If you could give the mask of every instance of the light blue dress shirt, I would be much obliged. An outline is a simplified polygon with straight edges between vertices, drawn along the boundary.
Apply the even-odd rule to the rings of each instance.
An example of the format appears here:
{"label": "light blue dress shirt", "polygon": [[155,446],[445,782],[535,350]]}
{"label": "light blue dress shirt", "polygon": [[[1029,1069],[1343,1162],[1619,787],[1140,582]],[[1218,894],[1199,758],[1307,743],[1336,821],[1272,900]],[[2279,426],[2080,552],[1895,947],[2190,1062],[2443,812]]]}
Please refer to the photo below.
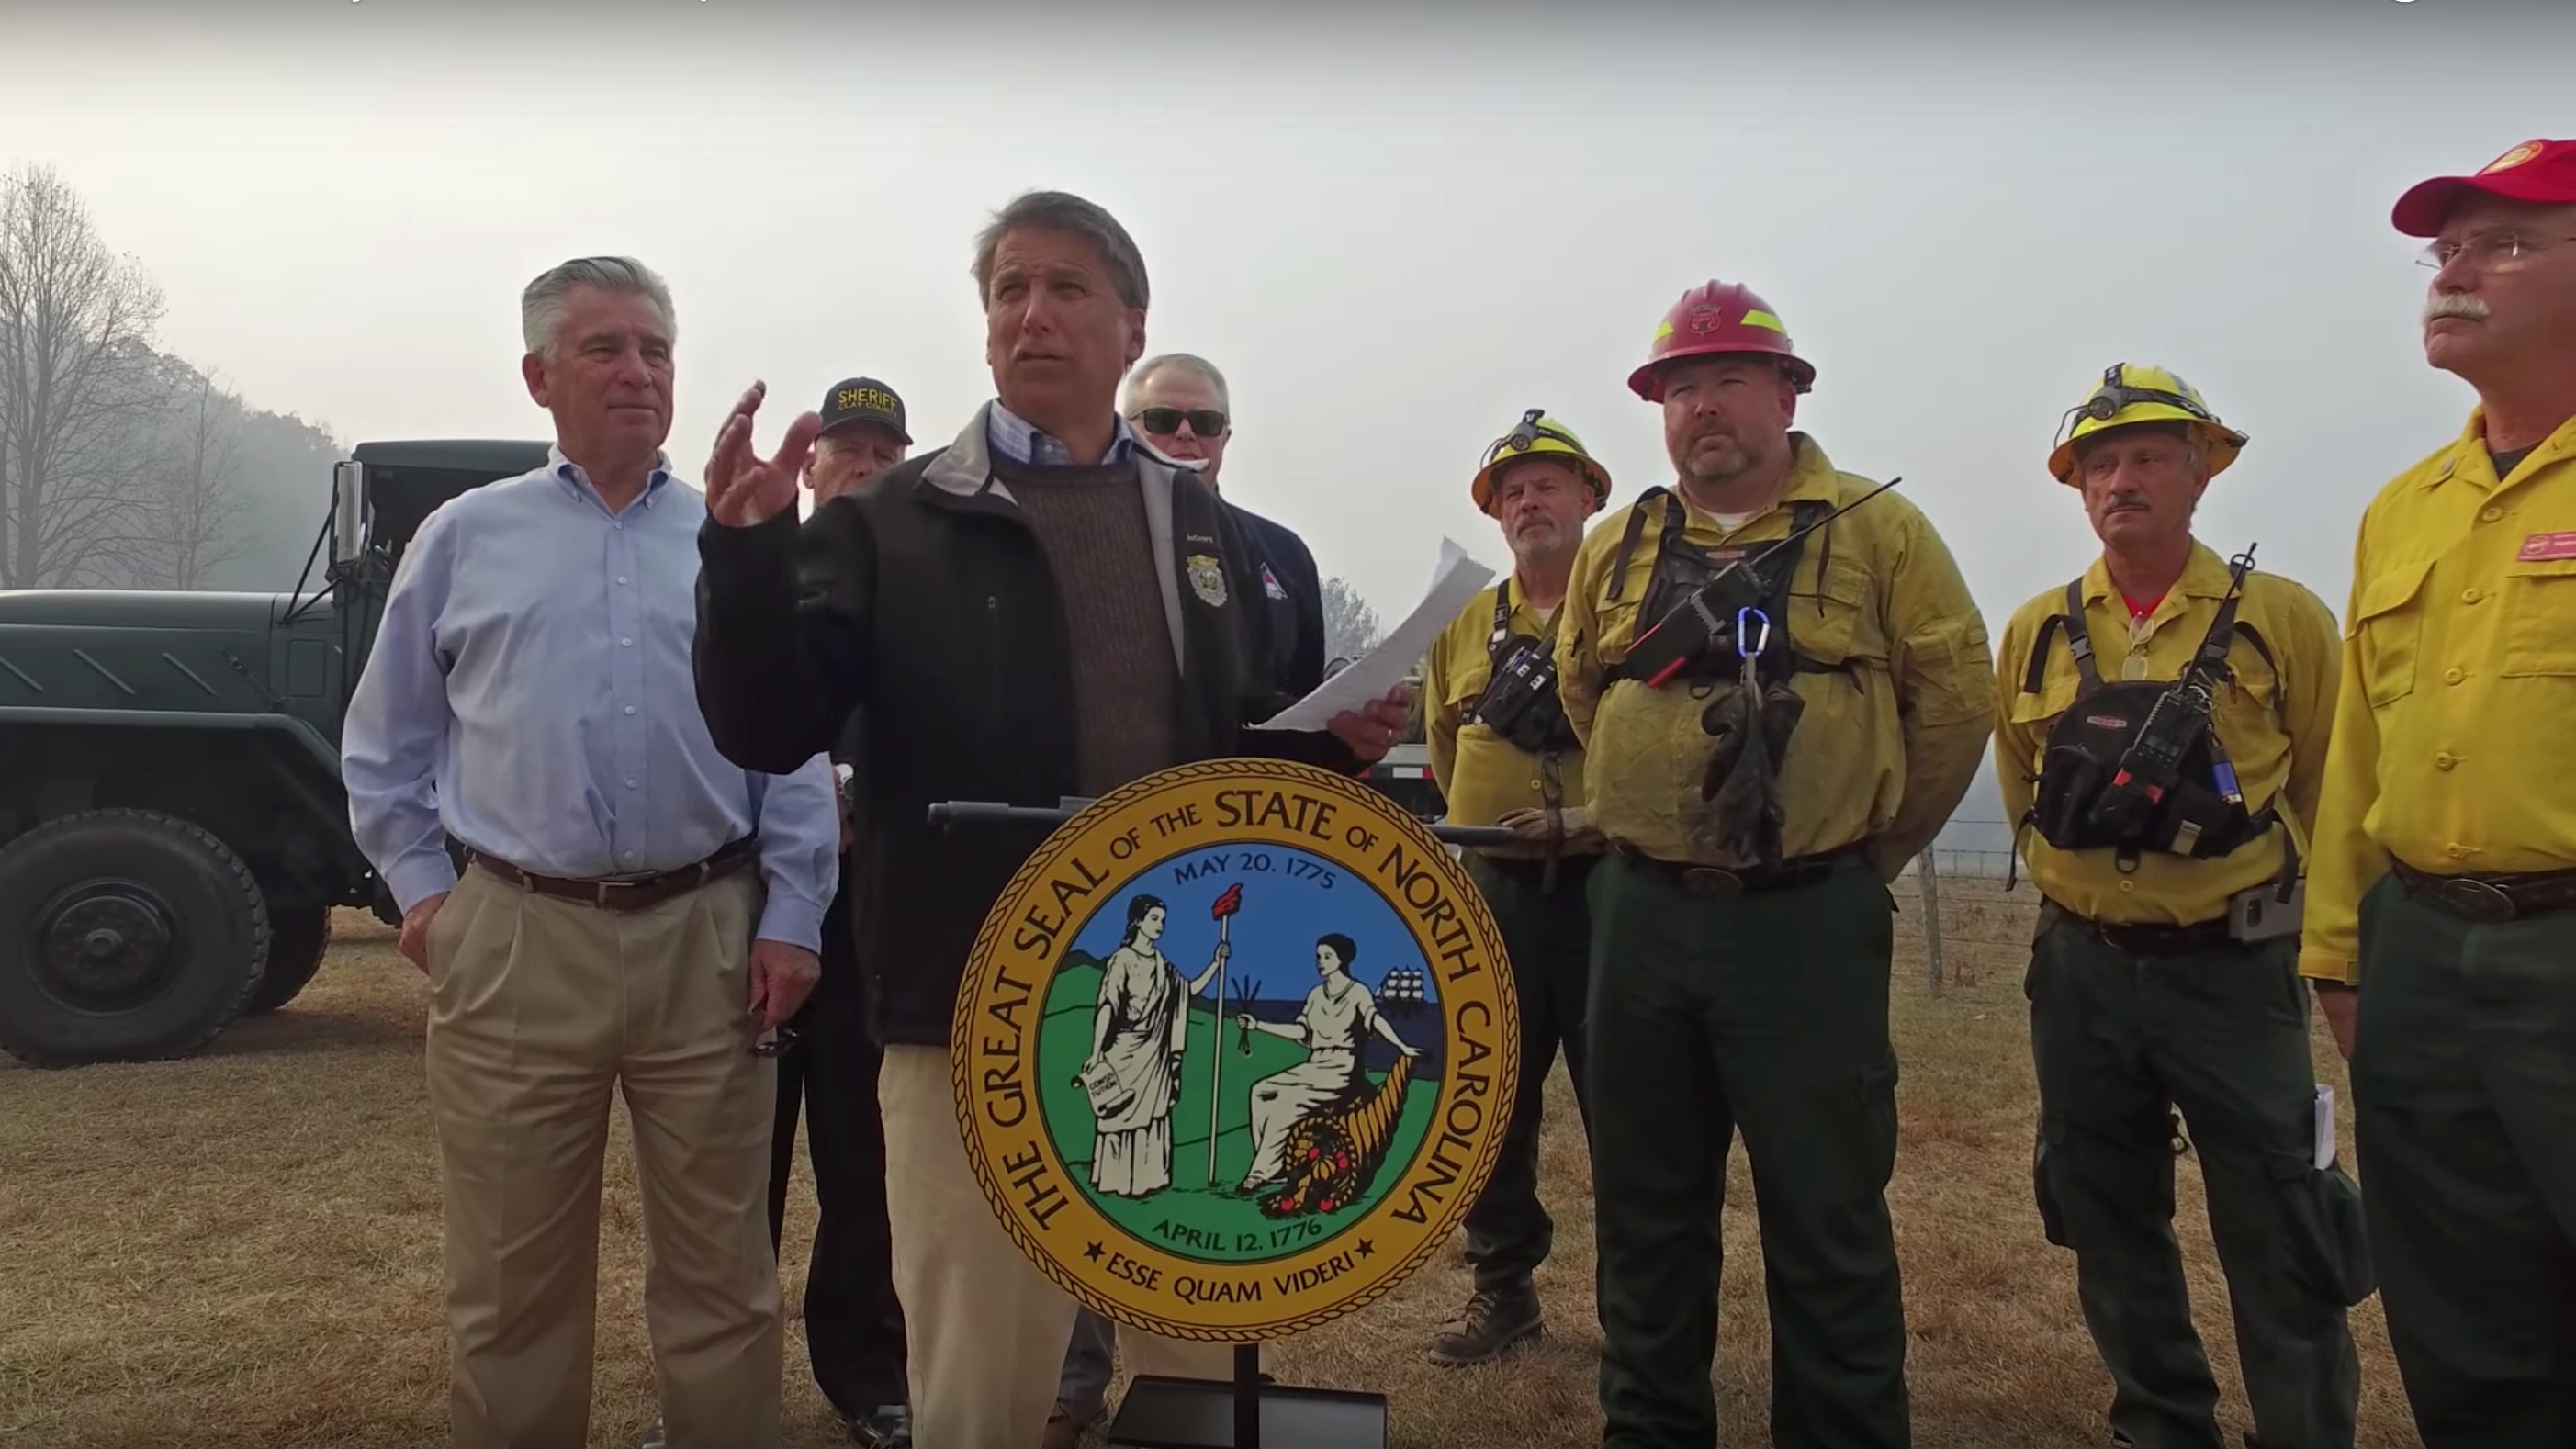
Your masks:
{"label": "light blue dress shirt", "polygon": [[355,839],[403,910],[456,884],[443,835],[539,874],[585,879],[642,874],[690,865],[756,830],[767,895],[758,937],[819,951],[822,919],[838,880],[839,815],[827,754],[782,777],[741,769],[717,751],[697,706],[691,656],[703,495],[657,468],[637,500],[614,514],[579,467],[554,450],[549,468],[476,488],[433,511],[405,551],[343,729],[343,770]]}
{"label": "light blue dress shirt", "polygon": [[[995,400],[989,408],[987,433],[990,446],[996,454],[1021,464],[1040,466],[1070,466],[1072,458],[1063,442],[1014,414]],[[1139,441],[1124,416],[1116,416],[1112,440],[1102,460],[1104,465],[1124,462],[1134,451]]]}

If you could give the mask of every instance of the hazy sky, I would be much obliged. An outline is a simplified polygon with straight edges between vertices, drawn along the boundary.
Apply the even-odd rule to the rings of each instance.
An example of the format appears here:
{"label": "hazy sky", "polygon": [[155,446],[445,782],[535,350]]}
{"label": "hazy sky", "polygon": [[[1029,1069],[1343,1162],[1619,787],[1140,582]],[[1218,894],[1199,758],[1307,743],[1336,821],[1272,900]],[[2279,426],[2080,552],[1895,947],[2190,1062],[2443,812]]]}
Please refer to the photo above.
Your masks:
{"label": "hazy sky", "polygon": [[2203,537],[2308,583],[2341,612],[2357,514],[2383,480],[2457,434],[2471,394],[2422,362],[2415,314],[2430,276],[2387,220],[2397,193],[2424,175],[2473,170],[2526,137],[2576,132],[2566,101],[2576,19],[2571,0],[2264,0],[2111,4],[1491,7],[1189,5],[909,10],[708,0],[510,6],[375,0],[182,6],[0,4],[0,164],[51,163],[168,293],[164,343],[267,407],[326,422],[344,442],[395,436],[543,436],[517,375],[517,289],[566,255],[628,251],[660,268],[677,291],[680,381],[673,459],[694,480],[728,400],[754,376],[773,386],[762,446],[839,376],[867,371],[904,392],[925,445],[946,440],[989,393],[968,246],[990,211],[1023,187],[1064,187],[1108,205],[1140,241],[1154,285],[1148,348],[1203,352],[1230,374],[1239,420],[1227,495],[1291,526],[1390,616],[1419,594],[1445,532],[1497,567],[1509,557],[1465,493],[1480,450],[1529,406],[1547,406],[1602,454],[1625,497],[1668,476],[1656,411],[1624,390],[1659,317],[1685,288],[1712,277],[1748,282],[1771,301],[1822,378],[1799,416],[1841,467],[1903,484],[1949,539],[1990,622],[2080,569],[2095,547],[2076,501],[2042,467],[2058,420],[2115,360],[2174,366],[2253,442],[2203,506]]}

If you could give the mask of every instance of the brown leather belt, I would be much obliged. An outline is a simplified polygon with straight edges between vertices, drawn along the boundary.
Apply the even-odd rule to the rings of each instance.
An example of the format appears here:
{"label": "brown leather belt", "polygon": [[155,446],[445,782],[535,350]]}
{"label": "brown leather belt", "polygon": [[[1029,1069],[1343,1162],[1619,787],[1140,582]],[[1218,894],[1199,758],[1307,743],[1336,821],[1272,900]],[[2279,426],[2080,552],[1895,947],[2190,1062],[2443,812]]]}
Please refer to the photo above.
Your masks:
{"label": "brown leather belt", "polygon": [[2433,875],[2392,860],[2392,872],[2411,894],[2418,895],[2460,916],[2481,923],[2499,923],[2576,907],[2576,869],[2526,874],[2485,874]]}
{"label": "brown leather belt", "polygon": [[567,900],[615,913],[638,912],[736,873],[758,858],[757,837],[745,837],[732,842],[695,864],[652,874],[589,879],[543,876],[479,851],[468,849],[468,860],[499,879],[536,894]]}
{"label": "brown leather belt", "polygon": [[1724,900],[1748,894],[1772,892],[1817,883],[1827,878],[1847,859],[1865,854],[1870,842],[1864,840],[1830,851],[1786,860],[1770,866],[1740,869],[1711,867],[1648,856],[1624,842],[1613,842],[1611,849],[1625,861],[1671,881],[1688,894],[1705,899]]}

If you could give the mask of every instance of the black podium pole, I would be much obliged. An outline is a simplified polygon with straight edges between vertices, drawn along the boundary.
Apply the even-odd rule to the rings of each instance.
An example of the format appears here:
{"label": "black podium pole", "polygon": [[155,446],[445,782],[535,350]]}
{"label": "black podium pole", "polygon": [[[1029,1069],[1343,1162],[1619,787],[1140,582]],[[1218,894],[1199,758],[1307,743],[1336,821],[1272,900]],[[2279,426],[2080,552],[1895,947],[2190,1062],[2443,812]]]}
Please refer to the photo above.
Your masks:
{"label": "black podium pole", "polygon": [[1386,1398],[1381,1394],[1293,1387],[1266,1381],[1260,1369],[1260,1345],[1242,1343],[1234,1348],[1234,1371],[1231,1383],[1147,1375],[1133,1379],[1105,1438],[1112,1449],[1385,1449],[1389,1437]]}
{"label": "black podium pole", "polygon": [[1258,1344],[1243,1344],[1234,1349],[1235,1378],[1234,1429],[1232,1449],[1261,1449],[1260,1353]]}

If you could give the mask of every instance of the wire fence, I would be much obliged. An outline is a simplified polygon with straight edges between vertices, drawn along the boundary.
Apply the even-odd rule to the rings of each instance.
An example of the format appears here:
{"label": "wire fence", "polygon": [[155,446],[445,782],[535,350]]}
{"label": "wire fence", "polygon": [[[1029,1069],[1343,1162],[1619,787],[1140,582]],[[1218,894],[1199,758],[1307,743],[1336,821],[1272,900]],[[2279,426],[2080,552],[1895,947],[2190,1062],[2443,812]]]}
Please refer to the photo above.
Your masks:
{"label": "wire fence", "polygon": [[1896,887],[1900,916],[1908,918],[1899,929],[1908,954],[1919,945],[1924,985],[1937,997],[1946,986],[1973,984],[1994,969],[2018,973],[2026,962],[2039,904],[2038,894],[2015,868],[2011,828],[2005,821],[1972,819],[1952,819],[1932,846],[1910,863]]}

